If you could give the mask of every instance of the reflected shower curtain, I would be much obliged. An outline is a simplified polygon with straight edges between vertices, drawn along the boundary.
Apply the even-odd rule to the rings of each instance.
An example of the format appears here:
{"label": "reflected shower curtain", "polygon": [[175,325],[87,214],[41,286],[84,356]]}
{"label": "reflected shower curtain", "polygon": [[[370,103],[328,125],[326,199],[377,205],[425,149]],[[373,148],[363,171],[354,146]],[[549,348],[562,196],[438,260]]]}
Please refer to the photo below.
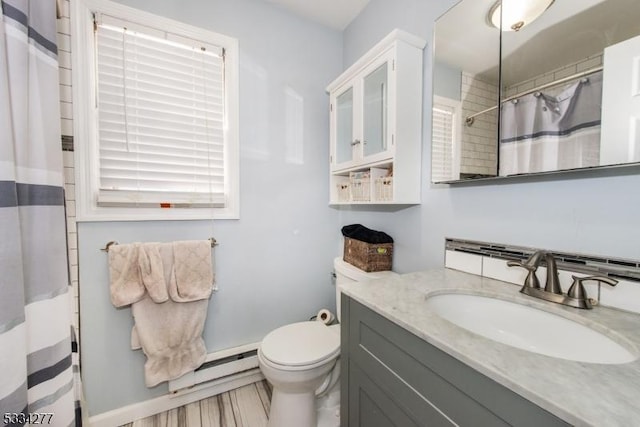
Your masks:
{"label": "reflected shower curtain", "polygon": [[22,425],[31,422],[65,427],[75,424],[74,391],[70,334],[71,319],[68,280],[60,125],[55,0],[2,0],[0,28],[0,415],[3,425]]}
{"label": "reflected shower curtain", "polygon": [[598,166],[599,160],[602,90],[602,71],[567,86],[551,91],[532,93],[504,103],[501,108],[500,165],[500,176],[560,170],[593,166]]}

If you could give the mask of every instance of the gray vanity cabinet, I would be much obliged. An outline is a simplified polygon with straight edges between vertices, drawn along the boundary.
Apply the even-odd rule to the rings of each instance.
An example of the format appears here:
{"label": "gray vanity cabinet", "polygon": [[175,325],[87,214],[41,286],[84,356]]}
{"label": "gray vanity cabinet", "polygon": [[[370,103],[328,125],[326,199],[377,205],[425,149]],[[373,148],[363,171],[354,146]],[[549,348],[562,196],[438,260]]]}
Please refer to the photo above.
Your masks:
{"label": "gray vanity cabinet", "polygon": [[508,426],[568,426],[565,422],[452,357],[359,303],[342,294],[341,355],[341,427],[440,426],[462,426],[487,427]]}

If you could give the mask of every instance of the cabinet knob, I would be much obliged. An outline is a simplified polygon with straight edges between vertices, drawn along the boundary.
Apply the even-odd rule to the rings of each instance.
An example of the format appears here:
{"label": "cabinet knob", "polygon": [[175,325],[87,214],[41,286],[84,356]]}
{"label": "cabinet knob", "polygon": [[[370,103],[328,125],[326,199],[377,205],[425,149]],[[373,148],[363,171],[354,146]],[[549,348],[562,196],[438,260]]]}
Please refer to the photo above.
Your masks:
{"label": "cabinet knob", "polygon": [[352,142],[351,141],[351,146],[354,146],[360,144],[361,142],[361,141],[357,139],[355,140]]}

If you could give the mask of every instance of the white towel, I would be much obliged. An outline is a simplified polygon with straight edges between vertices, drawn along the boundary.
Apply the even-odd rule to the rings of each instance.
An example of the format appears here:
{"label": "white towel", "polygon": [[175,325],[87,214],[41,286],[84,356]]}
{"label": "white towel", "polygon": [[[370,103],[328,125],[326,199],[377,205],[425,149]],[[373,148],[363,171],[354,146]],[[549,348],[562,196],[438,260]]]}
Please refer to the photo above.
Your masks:
{"label": "white towel", "polygon": [[160,304],[154,303],[147,293],[143,299],[132,305],[132,311],[135,321],[135,330],[142,349],[147,358],[145,365],[145,383],[147,387],[152,387],[164,381],[175,379],[199,367],[205,360],[207,351],[202,335],[207,313],[208,299],[193,302],[181,303],[174,302],[170,299]]}
{"label": "white towel", "polygon": [[209,298],[213,289],[214,277],[211,258],[211,245],[209,240],[203,241],[181,241],[173,242],[173,262],[174,268],[169,281],[169,293],[172,299],[177,302],[187,302],[200,300]]}
{"label": "white towel", "polygon": [[165,302],[169,297],[163,269],[163,262],[159,251],[161,243],[145,243],[140,245],[138,262],[142,280],[146,290],[153,301],[157,303]]}
{"label": "white towel", "polygon": [[138,256],[140,244],[136,243],[131,244],[111,245],[108,252],[110,283],[110,295],[112,304],[116,307],[120,307],[128,305],[138,301],[144,296],[145,291],[138,266]]}
{"label": "white towel", "polygon": [[[145,382],[148,387],[153,387],[161,382],[174,379],[194,370],[203,363],[207,352],[202,335],[208,307],[208,297],[211,292],[211,285],[209,281],[208,292],[199,293],[189,288],[189,295],[193,297],[202,297],[195,301],[185,302],[175,301],[173,293],[179,299],[175,278],[176,267],[174,250],[175,246],[171,242],[157,245],[165,282],[165,289],[173,283],[173,292],[169,289],[171,298],[162,303],[155,303],[148,292],[143,299],[132,305],[132,311],[135,321],[135,327],[132,333],[132,347],[140,345],[147,358],[145,365]],[[210,267],[211,249],[209,242],[207,253]],[[201,289],[200,282],[194,289]],[[204,275],[201,270],[197,276]],[[179,255],[177,259],[185,259]]]}

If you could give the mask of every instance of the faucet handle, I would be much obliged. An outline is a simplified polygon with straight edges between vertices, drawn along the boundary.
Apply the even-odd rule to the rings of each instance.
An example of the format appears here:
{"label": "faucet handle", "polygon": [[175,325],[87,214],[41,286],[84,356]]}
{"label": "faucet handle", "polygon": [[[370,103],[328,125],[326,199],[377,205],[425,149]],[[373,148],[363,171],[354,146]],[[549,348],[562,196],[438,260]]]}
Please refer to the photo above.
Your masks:
{"label": "faucet handle", "polygon": [[583,285],[583,282],[592,280],[601,283],[605,283],[611,286],[615,286],[618,282],[617,280],[604,276],[594,276],[578,277],[574,275],[572,276],[573,282],[567,293],[567,296],[577,299],[586,301],[590,300],[587,295],[586,291]]}
{"label": "faucet handle", "polygon": [[535,273],[537,269],[537,265],[532,265],[528,263],[524,263],[520,261],[508,261],[506,266],[513,267],[518,267],[526,269],[528,273],[524,283],[524,287],[540,289],[540,284],[538,279]]}

